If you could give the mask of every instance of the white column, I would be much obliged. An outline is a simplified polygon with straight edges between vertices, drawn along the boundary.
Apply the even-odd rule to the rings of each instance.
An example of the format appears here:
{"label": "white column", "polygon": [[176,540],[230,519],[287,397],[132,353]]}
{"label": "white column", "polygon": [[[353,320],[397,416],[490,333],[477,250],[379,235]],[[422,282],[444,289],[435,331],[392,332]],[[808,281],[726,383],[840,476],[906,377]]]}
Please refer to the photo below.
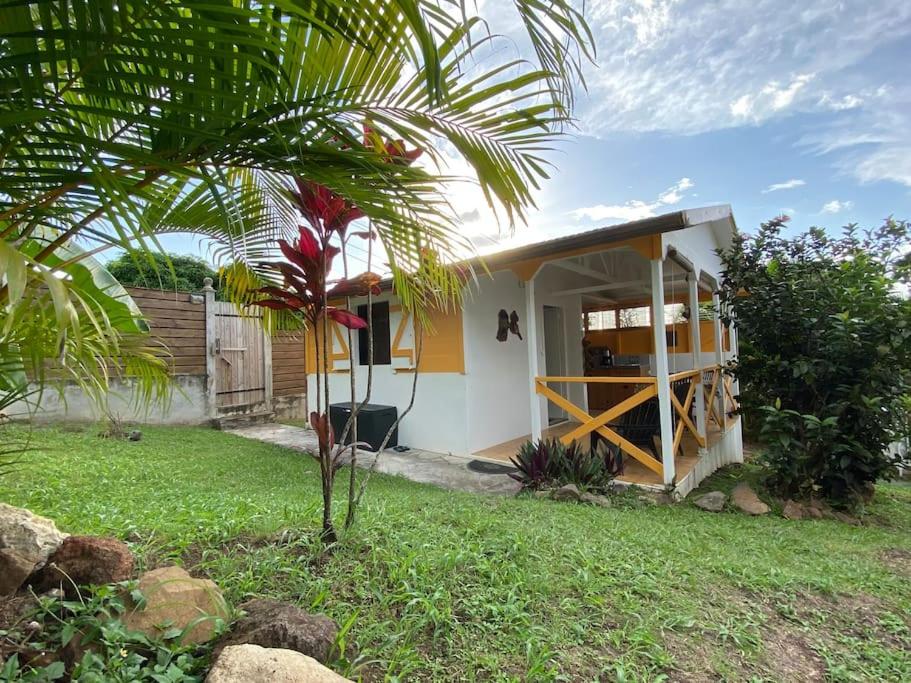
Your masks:
{"label": "white column", "polygon": [[208,418],[213,419],[217,416],[216,402],[217,398],[217,374],[216,341],[215,292],[212,278],[205,278],[203,290],[204,295],[205,317],[206,352],[206,410]]}
{"label": "white column", "polygon": [[[720,315],[720,299],[717,292],[713,292],[713,319],[715,343],[715,363],[723,369],[725,362],[723,344],[723,330]],[[727,419],[724,407],[725,404],[723,383],[724,379],[723,375],[718,379],[717,394],[711,398],[715,404],[721,423],[722,432],[726,427]]]}
{"label": "white column", "polygon": [[693,362],[692,369],[699,369],[700,373],[696,380],[696,385],[694,401],[697,432],[704,437],[706,436],[706,423],[704,393],[701,370],[702,366],[701,343],[701,336],[698,293],[698,279],[695,272],[689,272],[687,276],[689,295],[690,320],[689,318],[690,340]]}
{"label": "white column", "polygon": [[533,276],[525,283],[526,303],[526,321],[530,395],[531,438],[534,442],[542,438],[541,399],[535,389],[535,379],[539,374],[536,309],[535,296],[535,276]]}
{"label": "white column", "polygon": [[661,258],[651,260],[652,323],[655,357],[655,372],[657,385],[660,421],[661,453],[665,485],[673,485],[675,478],[675,467],[673,449],[673,436],[672,405],[670,399],[670,388],[666,329],[664,321],[664,297],[663,262]]}

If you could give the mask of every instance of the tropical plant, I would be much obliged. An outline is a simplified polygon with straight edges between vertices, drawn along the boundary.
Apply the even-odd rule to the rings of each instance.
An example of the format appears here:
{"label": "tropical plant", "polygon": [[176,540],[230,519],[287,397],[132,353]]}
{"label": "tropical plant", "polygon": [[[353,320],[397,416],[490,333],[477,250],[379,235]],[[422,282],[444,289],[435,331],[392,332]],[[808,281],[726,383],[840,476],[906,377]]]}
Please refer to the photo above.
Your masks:
{"label": "tropical plant", "polygon": [[[582,14],[567,0],[515,0],[512,4],[535,58],[501,60],[498,40],[471,3],[442,0],[323,0],[318,3],[280,3],[244,0],[202,5],[188,0],[63,1],[34,0],[2,6],[0,15],[0,239],[14,252],[39,229],[50,238],[30,259],[29,279],[49,272],[47,263],[79,238],[96,249],[119,248],[142,257],[145,251],[160,249],[155,236],[170,230],[208,235],[222,246],[216,256],[229,262],[221,287],[236,301],[250,302],[254,290],[282,284],[281,270],[261,265],[281,258],[277,241],[298,239],[298,215],[288,178],[302,178],[325,189],[368,218],[402,304],[420,318],[427,305],[459,298],[465,275],[446,266],[472,250],[443,191],[452,152],[465,161],[486,199],[511,224],[523,218],[548,167],[542,155],[570,120],[574,89],[592,42]],[[54,337],[69,324],[66,307],[57,307],[57,317],[44,321]],[[406,148],[426,151],[426,164],[411,164]],[[69,290],[59,280],[54,286],[64,298]]]}
{"label": "tropical plant", "polygon": [[518,471],[509,475],[522,484],[523,488],[532,490],[572,484],[583,490],[607,491],[612,481],[621,471],[621,460],[618,452],[600,442],[594,449],[586,450],[576,441],[568,445],[563,444],[559,439],[550,438],[524,442],[517,454],[511,461]]}
{"label": "tropical plant", "polygon": [[109,273],[123,285],[128,286],[173,290],[184,292],[197,292],[203,289],[205,278],[211,278],[215,283],[219,277],[216,271],[204,260],[193,255],[167,254],[159,252],[150,252],[141,259],[126,253],[108,261],[105,266]]}
{"label": "tropical plant", "polygon": [[721,254],[724,267],[721,295],[725,324],[737,323],[741,350],[734,372],[741,384],[741,401],[748,418],[758,423],[773,487],[786,496],[823,496],[840,505],[852,505],[869,493],[875,481],[893,476],[900,457],[888,448],[904,434],[905,398],[911,388],[911,303],[901,290],[908,283],[909,265],[900,261],[909,244],[909,224],[889,219],[877,228],[862,231],[855,225],[847,226],[841,236],[830,235],[818,227],[790,239],[781,235],[785,217],[764,223],[755,236],[738,235],[730,248]]}

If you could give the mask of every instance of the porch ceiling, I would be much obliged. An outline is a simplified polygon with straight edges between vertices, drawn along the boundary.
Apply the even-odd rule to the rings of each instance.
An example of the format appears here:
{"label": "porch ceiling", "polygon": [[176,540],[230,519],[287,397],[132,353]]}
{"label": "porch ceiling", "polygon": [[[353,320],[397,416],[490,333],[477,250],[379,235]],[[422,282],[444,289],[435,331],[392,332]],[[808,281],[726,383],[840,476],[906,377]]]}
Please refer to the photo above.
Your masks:
{"label": "porch ceiling", "polygon": [[[542,267],[542,272],[560,273],[560,288],[549,293],[554,296],[581,296],[585,309],[592,309],[630,302],[641,302],[649,298],[651,293],[649,261],[629,247],[620,247],[549,262]],[[665,262],[664,275],[664,289],[666,299],[671,300],[678,295],[683,295],[687,292],[686,271],[668,258]]]}

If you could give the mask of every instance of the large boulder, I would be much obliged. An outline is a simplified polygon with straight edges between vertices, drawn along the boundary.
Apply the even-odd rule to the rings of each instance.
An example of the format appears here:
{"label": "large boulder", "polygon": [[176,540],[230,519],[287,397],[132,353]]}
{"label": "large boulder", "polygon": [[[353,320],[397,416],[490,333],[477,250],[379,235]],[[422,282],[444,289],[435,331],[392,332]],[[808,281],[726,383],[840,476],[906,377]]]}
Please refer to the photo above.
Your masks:
{"label": "large boulder", "polygon": [[16,592],[32,572],[44,566],[50,555],[54,553],[68,535],[59,531],[52,520],[34,514],[28,510],[0,503],[0,595],[8,595]]}
{"label": "large boulder", "polygon": [[735,486],[731,493],[731,501],[734,506],[746,513],[752,515],[762,515],[767,514],[770,510],[769,506],[760,500],[756,493],[748,484],[741,482]]}
{"label": "large boulder", "polygon": [[254,644],[262,647],[294,650],[324,663],[328,661],[338,633],[337,623],[327,616],[310,614],[296,606],[269,599],[254,599],[240,606],[247,614],[233,625],[232,629],[220,639],[215,648],[216,655],[225,647],[244,644]]}
{"label": "large boulder", "polygon": [[76,586],[101,585],[128,580],[132,575],[134,564],[134,558],[128,546],[117,539],[91,536],[69,536],[50,558],[44,568],[33,578],[32,583],[41,592],[60,587],[72,598],[76,592]]}
{"label": "large boulder", "polygon": [[714,512],[718,512],[722,511],[727,500],[726,496],[722,491],[712,491],[701,496],[694,501],[694,505],[704,510]]}
{"label": "large boulder", "polygon": [[344,683],[349,680],[335,673],[312,658],[292,650],[271,648],[264,648],[257,645],[248,644],[225,647],[217,657],[206,679],[206,683]]}
{"label": "large boulder", "polygon": [[197,644],[206,642],[214,636],[217,619],[227,620],[229,614],[227,606],[221,592],[212,580],[192,578],[182,567],[167,566],[144,573],[139,579],[138,588],[145,599],[144,609],[132,604],[123,617],[124,625],[130,630],[139,631],[150,637],[159,637],[169,628],[177,628],[184,631],[180,641],[184,644],[192,643]]}
{"label": "large boulder", "polygon": [[785,503],[782,512],[783,517],[790,520],[801,520],[808,516],[808,513],[806,509],[801,503],[788,499]]}

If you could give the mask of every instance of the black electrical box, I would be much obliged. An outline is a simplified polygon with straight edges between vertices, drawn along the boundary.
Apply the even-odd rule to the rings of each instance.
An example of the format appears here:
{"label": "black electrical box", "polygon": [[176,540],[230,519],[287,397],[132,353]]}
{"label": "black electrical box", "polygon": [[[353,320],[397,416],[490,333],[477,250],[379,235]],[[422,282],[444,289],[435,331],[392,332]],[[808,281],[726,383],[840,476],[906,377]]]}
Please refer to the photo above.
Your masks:
{"label": "black electrical box", "polygon": [[[366,404],[360,410],[357,417],[358,429],[358,441],[367,443],[374,452],[379,449],[388,431],[397,420],[397,408],[393,406],[374,404]],[[336,443],[340,442],[341,437],[352,411],[352,406],[350,402],[330,404],[330,421],[335,437]],[[390,448],[398,445],[396,427],[385,447]],[[349,444],[353,441],[351,429],[344,443]]]}

